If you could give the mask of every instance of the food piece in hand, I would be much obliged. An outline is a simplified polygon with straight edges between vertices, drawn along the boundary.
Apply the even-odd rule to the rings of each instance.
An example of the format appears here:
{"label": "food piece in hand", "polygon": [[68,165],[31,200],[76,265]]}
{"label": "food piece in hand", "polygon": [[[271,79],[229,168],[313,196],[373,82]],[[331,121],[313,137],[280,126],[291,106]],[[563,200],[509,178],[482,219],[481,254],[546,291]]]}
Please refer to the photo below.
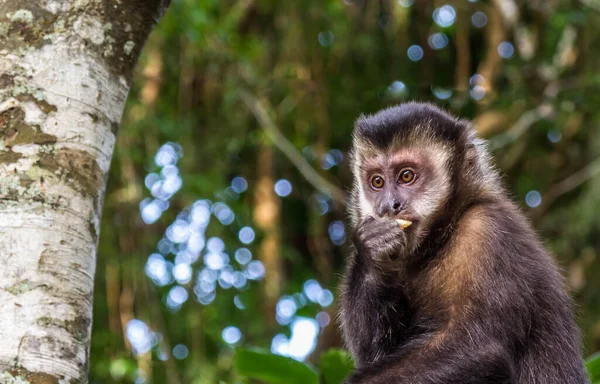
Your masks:
{"label": "food piece in hand", "polygon": [[396,222],[400,225],[401,229],[405,229],[412,225],[412,222],[407,220],[400,219],[396,219]]}

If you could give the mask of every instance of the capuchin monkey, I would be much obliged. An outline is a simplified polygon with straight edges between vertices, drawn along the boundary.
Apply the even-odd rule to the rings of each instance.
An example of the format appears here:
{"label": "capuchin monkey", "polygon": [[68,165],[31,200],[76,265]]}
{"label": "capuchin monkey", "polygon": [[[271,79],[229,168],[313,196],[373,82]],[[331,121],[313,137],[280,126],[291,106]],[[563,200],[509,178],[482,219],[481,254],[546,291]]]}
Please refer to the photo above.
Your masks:
{"label": "capuchin monkey", "polygon": [[471,125],[429,104],[408,103],[357,119],[354,132],[352,158],[354,185],[349,211],[354,229],[352,254],[348,261],[342,286],[340,320],[345,342],[356,362],[356,369],[345,383],[394,384],[587,384],[571,302],[555,262],[545,251],[531,226],[503,189],[497,172],[490,164],[490,156]]}

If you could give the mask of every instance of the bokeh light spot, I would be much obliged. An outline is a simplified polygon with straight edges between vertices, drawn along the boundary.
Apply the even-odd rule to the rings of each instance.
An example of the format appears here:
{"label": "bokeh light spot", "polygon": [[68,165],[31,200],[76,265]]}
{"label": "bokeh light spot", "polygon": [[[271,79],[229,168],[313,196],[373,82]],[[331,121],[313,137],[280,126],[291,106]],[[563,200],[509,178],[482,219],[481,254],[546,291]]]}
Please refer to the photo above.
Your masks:
{"label": "bokeh light spot", "polygon": [[323,307],[327,307],[331,305],[333,303],[334,297],[331,291],[324,289],[326,290],[321,290],[317,298],[319,304]]}
{"label": "bokeh light spot", "polygon": [[470,94],[473,99],[478,101],[481,100],[485,96],[486,92],[484,87],[479,85],[477,85],[471,89]]}
{"label": "bokeh light spot", "polygon": [[223,268],[228,264],[229,260],[226,254],[222,253],[210,252],[204,256],[204,262],[206,266],[210,269],[215,270],[219,270]]}
{"label": "bokeh light spot", "polygon": [[477,28],[483,28],[487,23],[487,17],[485,13],[481,11],[476,11],[471,17],[471,21],[473,25]]}
{"label": "bokeh light spot", "polygon": [[253,242],[255,238],[255,233],[254,231],[251,227],[247,226],[240,229],[240,230],[238,234],[239,240],[244,244],[249,244]]}
{"label": "bokeh light spot", "polygon": [[138,319],[132,319],[127,323],[126,328],[126,336],[132,347],[133,353],[137,355],[143,354],[149,351],[154,345],[156,341],[155,335],[152,331],[146,324],[146,323]]}
{"label": "bokeh light spot", "polygon": [[224,225],[228,225],[232,223],[235,217],[233,212],[228,205],[222,202],[218,202],[213,205],[212,209],[213,213],[218,220]]}
{"label": "bokeh light spot", "polygon": [[156,253],[151,255],[148,259],[145,267],[145,271],[147,275],[151,278],[156,285],[160,286],[164,286],[172,282],[173,279],[171,273],[172,266],[171,263],[167,262],[162,255]]}
{"label": "bokeh light spot", "polygon": [[178,219],[167,228],[166,235],[169,240],[175,243],[181,243],[186,242],[190,235],[189,228],[189,224],[186,220]]}
{"label": "bokeh light spot", "polygon": [[271,352],[275,354],[278,354],[283,356],[287,356],[288,354],[288,349],[289,341],[287,337],[283,334],[278,334],[272,339],[271,346]]}
{"label": "bokeh light spot", "polygon": [[167,301],[174,305],[178,306],[182,304],[187,301],[188,297],[188,293],[186,289],[184,287],[180,286],[174,286],[169,292],[168,296]]}
{"label": "bokeh light spot", "polygon": [[428,41],[429,46],[433,49],[435,50],[439,50],[445,48],[448,44],[449,43],[449,39],[446,34],[439,32],[433,34],[429,36]]}
{"label": "bokeh light spot", "polygon": [[222,332],[222,337],[225,342],[230,345],[234,345],[240,341],[242,336],[241,332],[238,327],[232,326],[227,326]]}
{"label": "bokeh light spot", "polygon": [[289,195],[292,191],[292,185],[288,180],[284,179],[279,179],[274,185],[274,190],[277,195],[281,197],[285,197]]}
{"label": "bokeh light spot", "polygon": [[248,263],[246,270],[246,274],[247,278],[254,280],[258,280],[263,278],[265,273],[265,268],[262,262],[258,260],[255,260]]}
{"label": "bokeh light spot", "polygon": [[331,31],[323,31],[318,34],[318,40],[321,46],[327,47],[332,45],[334,41],[335,37],[333,32]]}
{"label": "bokeh light spot", "polygon": [[552,143],[556,143],[560,141],[562,137],[562,133],[556,130],[550,130],[547,134],[548,140],[552,142]]}
{"label": "bokeh light spot", "polygon": [[144,199],[140,204],[141,214],[142,220],[147,224],[151,224],[155,222],[159,219],[162,214],[164,210],[160,200]]}
{"label": "bokeh light spot", "polygon": [[303,286],[303,292],[306,297],[311,301],[315,303],[318,302],[319,297],[322,291],[322,289],[320,285],[316,280],[312,279],[310,279],[305,282]]}
{"label": "bokeh light spot", "polygon": [[525,199],[526,203],[529,207],[530,207],[534,208],[539,206],[542,202],[542,198],[539,192],[534,190],[527,192]]}
{"label": "bokeh light spot", "polygon": [[388,91],[389,95],[396,98],[399,97],[406,95],[407,91],[407,88],[404,82],[397,80],[396,80],[388,87]]}
{"label": "bokeh light spot", "polygon": [[319,215],[324,215],[328,212],[329,212],[331,208],[329,203],[330,199],[329,197],[323,194],[317,193],[312,196],[310,200],[310,204],[313,209],[319,213]]}
{"label": "bokeh light spot", "polygon": [[232,178],[231,184],[231,188],[237,193],[241,193],[247,190],[248,186],[246,179],[240,176],[239,176]]}
{"label": "bokeh light spot", "polygon": [[234,298],[234,304],[238,309],[242,310],[246,309],[246,307],[241,298],[239,295],[236,295]]}
{"label": "bokeh light spot", "polygon": [[178,159],[181,157],[182,153],[181,146],[175,143],[167,143],[160,147],[155,156],[155,164],[160,167],[164,167],[164,166],[177,163]]}
{"label": "bokeh light spot", "polygon": [[454,8],[450,5],[445,4],[441,7],[434,10],[433,15],[434,22],[441,27],[449,27],[455,23],[456,17],[456,12]]}
{"label": "bokeh light spot", "polygon": [[469,81],[470,85],[473,87],[477,85],[484,85],[486,82],[485,77],[482,75],[477,73],[472,76],[471,77]]}
{"label": "bokeh light spot", "polygon": [[223,252],[225,248],[225,246],[224,242],[221,238],[217,237],[212,237],[208,239],[207,244],[207,249],[209,252],[218,253]]}
{"label": "bokeh light spot", "polygon": [[278,302],[276,306],[276,315],[277,319],[280,324],[287,324],[289,321],[295,314],[297,310],[297,305],[295,301],[292,297],[288,296],[283,296]]}
{"label": "bokeh light spot", "polygon": [[319,324],[321,328],[323,328],[330,324],[331,319],[328,313],[324,311],[322,311],[317,314],[315,319],[316,319]]}
{"label": "bokeh light spot", "polygon": [[249,263],[252,259],[252,253],[246,248],[241,248],[237,249],[234,255],[235,258],[238,263],[244,265]]}
{"label": "bokeh light spot", "polygon": [[445,100],[449,99],[452,95],[453,93],[452,89],[448,88],[436,87],[432,87],[432,92],[435,97],[441,100]]}
{"label": "bokeh light spot", "polygon": [[192,269],[190,265],[182,263],[183,264],[177,264],[173,269],[173,275],[179,284],[185,284],[191,281],[192,273]]}
{"label": "bokeh light spot", "polygon": [[499,44],[498,48],[498,52],[501,57],[506,59],[511,58],[514,54],[514,48],[513,44],[507,41],[504,41]]}
{"label": "bokeh light spot", "polygon": [[150,173],[146,176],[145,181],[145,186],[150,190],[151,190],[153,185],[161,179],[159,175],[156,173]]}
{"label": "bokeh light spot", "polygon": [[177,344],[173,349],[173,355],[176,359],[180,360],[184,359],[188,356],[189,352],[188,348],[183,344]]}
{"label": "bokeh light spot", "polygon": [[413,45],[408,48],[407,53],[408,56],[410,60],[414,61],[418,61],[422,59],[424,53],[422,48],[418,45]]}
{"label": "bokeh light spot", "polygon": [[191,224],[195,227],[200,228],[204,228],[209,225],[210,219],[210,206],[208,202],[203,200],[195,202],[192,206],[191,210],[190,215]]}
{"label": "bokeh light spot", "polygon": [[340,245],[344,243],[346,238],[345,232],[345,228],[343,222],[339,221],[335,221],[329,224],[328,230],[329,236],[331,241],[336,245]]}
{"label": "bokeh light spot", "polygon": [[316,341],[320,328],[316,320],[301,317],[297,317],[293,322],[291,326],[291,335],[288,346],[288,356],[300,361],[304,360],[314,349],[316,345]]}

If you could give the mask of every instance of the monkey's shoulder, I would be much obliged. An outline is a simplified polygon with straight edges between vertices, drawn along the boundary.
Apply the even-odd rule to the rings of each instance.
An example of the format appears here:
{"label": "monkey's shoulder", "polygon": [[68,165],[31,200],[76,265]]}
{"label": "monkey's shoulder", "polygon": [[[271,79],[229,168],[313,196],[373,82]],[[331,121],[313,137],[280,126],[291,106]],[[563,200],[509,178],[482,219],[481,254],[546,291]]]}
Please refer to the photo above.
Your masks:
{"label": "monkey's shoulder", "polygon": [[465,279],[471,275],[478,281],[496,279],[505,282],[514,280],[520,285],[527,284],[533,281],[543,281],[553,284],[561,279],[556,263],[544,248],[537,234],[525,216],[517,205],[508,199],[503,199],[473,206],[463,214],[455,227],[451,239],[440,256],[441,268],[445,271],[454,271],[451,275],[458,279]]}
{"label": "monkey's shoulder", "polygon": [[453,234],[454,246],[460,246],[483,247],[489,252],[505,250],[509,252],[518,252],[520,247],[535,248],[536,252],[542,251],[541,243],[532,226],[518,207],[511,201],[507,199],[487,202],[475,205],[463,213],[457,223]]}

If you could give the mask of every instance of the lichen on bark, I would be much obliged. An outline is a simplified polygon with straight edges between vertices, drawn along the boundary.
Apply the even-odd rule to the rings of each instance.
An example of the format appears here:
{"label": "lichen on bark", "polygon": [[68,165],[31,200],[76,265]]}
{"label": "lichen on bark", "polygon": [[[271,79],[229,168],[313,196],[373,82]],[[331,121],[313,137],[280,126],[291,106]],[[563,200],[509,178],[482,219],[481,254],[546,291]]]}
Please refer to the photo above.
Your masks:
{"label": "lichen on bark", "polygon": [[56,175],[65,177],[68,183],[73,183],[75,189],[88,196],[96,196],[103,185],[103,172],[99,167],[95,158],[87,152],[69,149],[61,149],[38,154],[40,155],[36,165]]}
{"label": "lichen on bark", "polygon": [[14,368],[4,372],[0,372],[0,383],[5,384],[63,384],[68,382],[46,373],[42,372],[31,372],[25,369],[21,368]]}
{"label": "lichen on bark", "polygon": [[5,147],[10,148],[15,145],[22,144],[37,144],[41,145],[48,144],[52,144],[57,141],[56,137],[42,132],[39,125],[30,125],[25,122],[25,111],[20,108],[12,108],[0,113],[0,135],[3,139]]}

